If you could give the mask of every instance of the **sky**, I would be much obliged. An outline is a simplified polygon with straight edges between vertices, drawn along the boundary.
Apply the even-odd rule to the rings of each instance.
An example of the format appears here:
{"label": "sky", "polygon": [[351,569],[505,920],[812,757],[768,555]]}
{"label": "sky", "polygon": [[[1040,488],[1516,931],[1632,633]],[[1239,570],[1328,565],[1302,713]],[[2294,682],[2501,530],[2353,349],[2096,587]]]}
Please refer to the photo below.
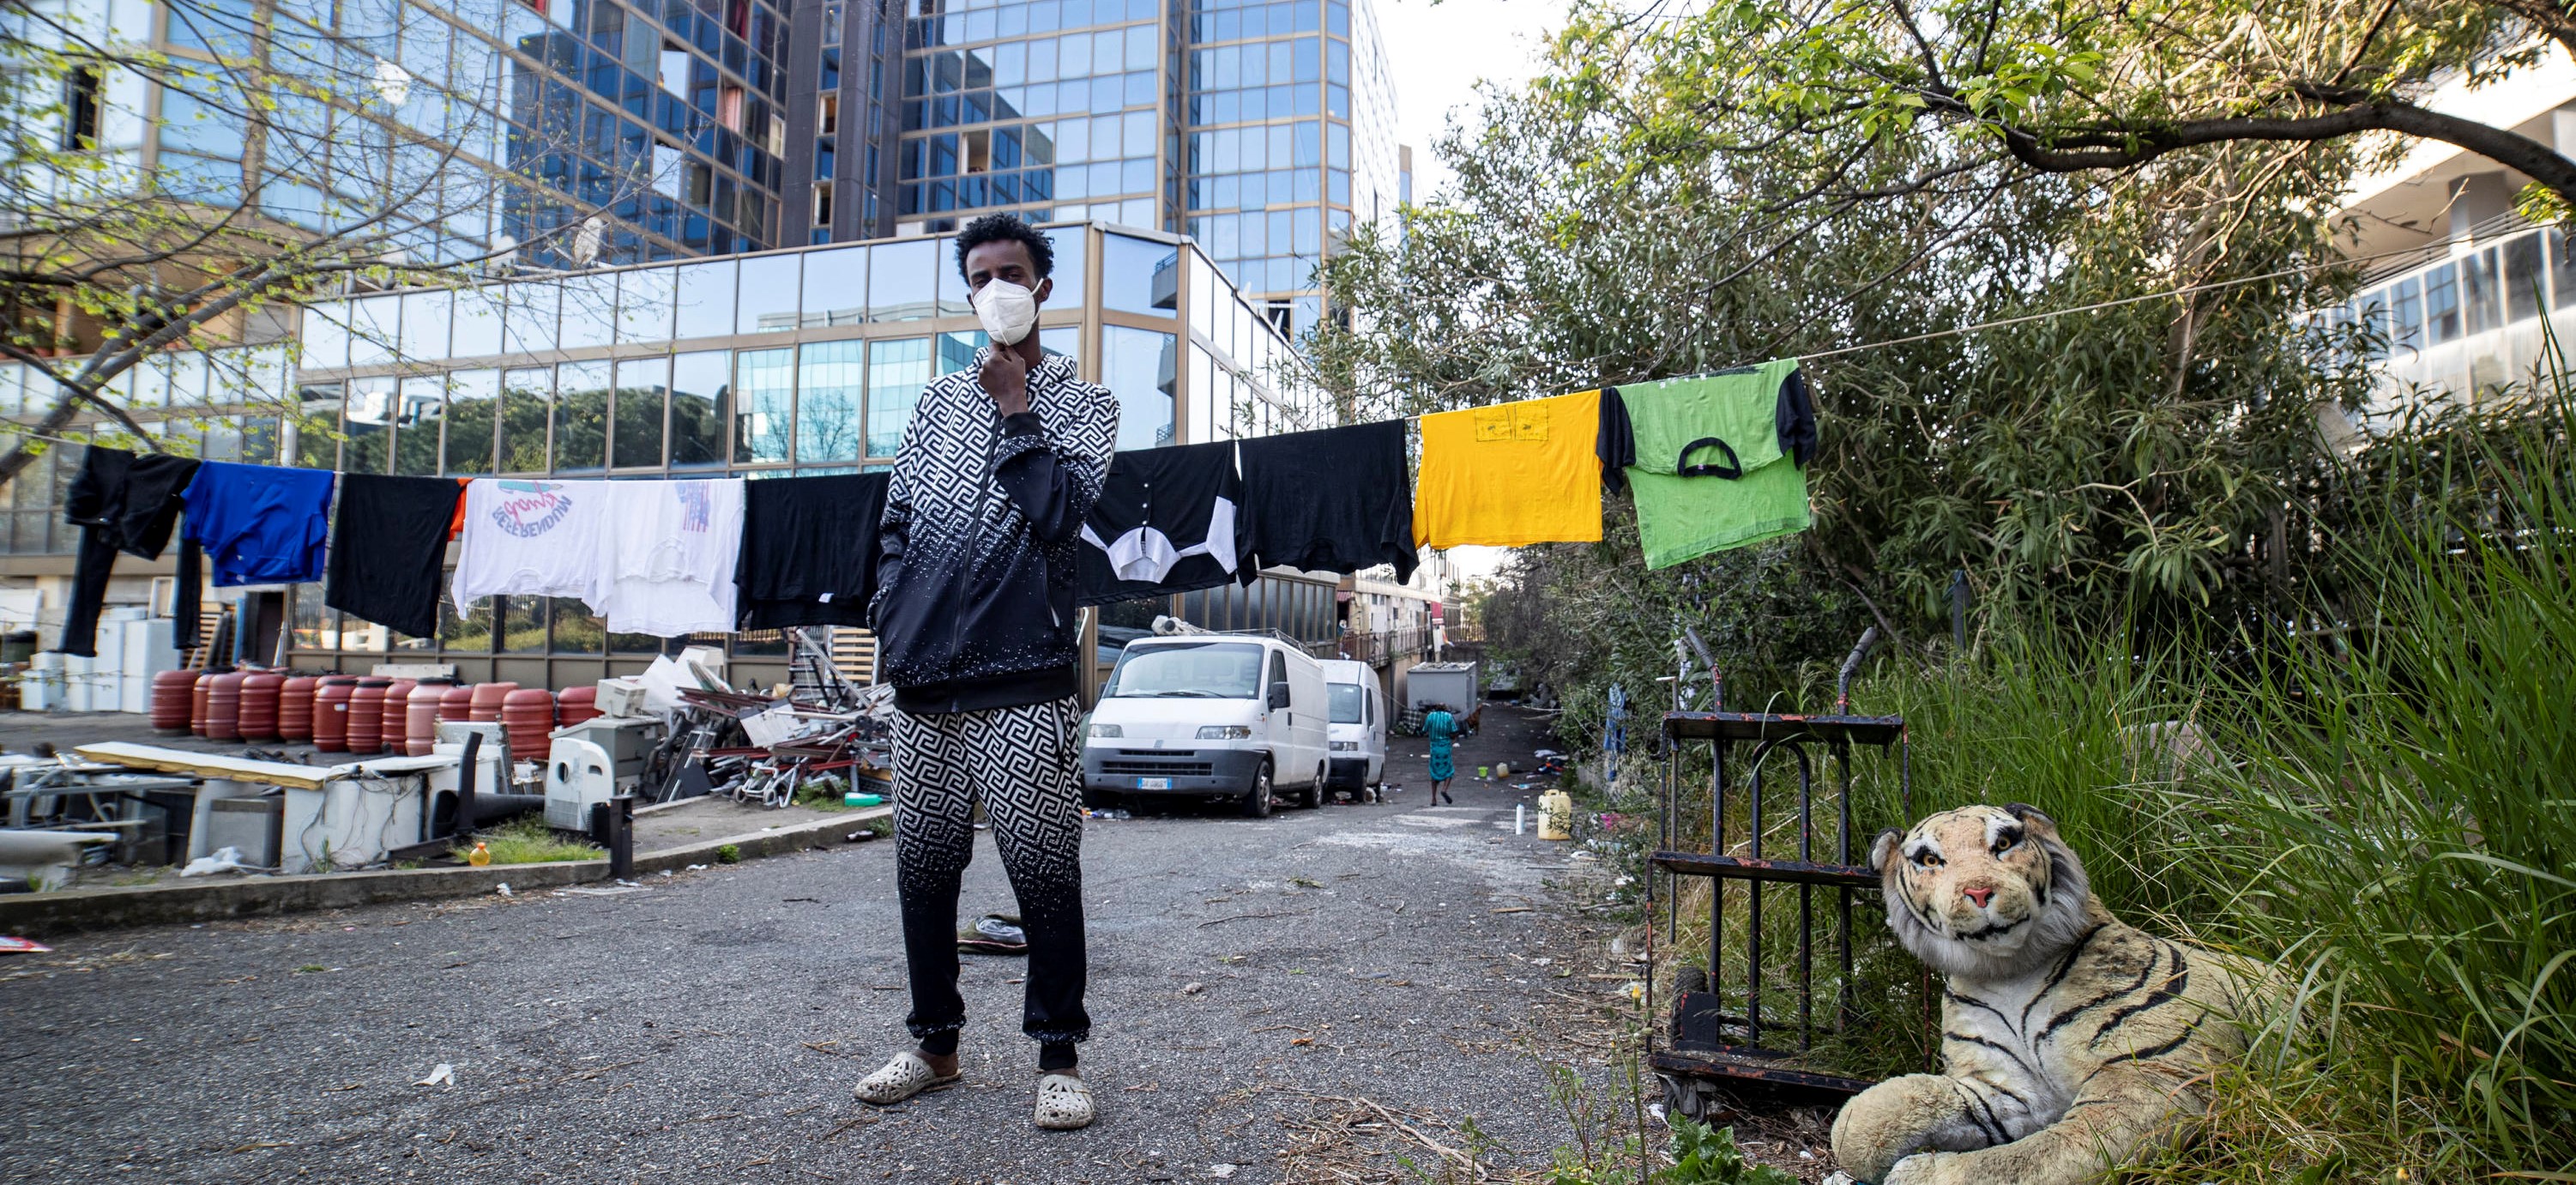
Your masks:
{"label": "sky", "polygon": [[1415,201],[1425,201],[1445,183],[1449,174],[1430,149],[1454,113],[1470,118],[1481,108],[1474,88],[1480,79],[1517,84],[1533,76],[1541,38],[1560,24],[1569,4],[1562,0],[1377,0],[1374,8],[1394,79],[1398,110],[1399,143],[1414,147]]}

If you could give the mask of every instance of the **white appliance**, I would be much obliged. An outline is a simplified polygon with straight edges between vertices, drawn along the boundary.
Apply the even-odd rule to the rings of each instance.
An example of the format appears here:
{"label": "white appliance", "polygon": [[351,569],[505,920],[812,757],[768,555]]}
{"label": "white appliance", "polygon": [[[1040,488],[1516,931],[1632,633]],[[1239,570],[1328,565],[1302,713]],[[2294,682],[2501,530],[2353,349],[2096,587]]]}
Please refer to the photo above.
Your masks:
{"label": "white appliance", "polygon": [[615,766],[608,750],[597,743],[578,737],[563,736],[553,739],[545,772],[545,815],[548,826],[569,831],[588,831],[591,805],[608,801],[616,792]]}
{"label": "white appliance", "polygon": [[155,675],[164,671],[178,669],[182,658],[175,645],[175,622],[167,617],[125,623],[120,679],[118,710],[136,714],[148,713],[150,689]]}
{"label": "white appliance", "polygon": [[57,651],[40,651],[33,656],[29,671],[20,684],[21,708],[26,711],[57,711],[63,709],[65,670],[69,656]]}
{"label": "white appliance", "polygon": [[1444,704],[1461,717],[1476,710],[1481,698],[1478,664],[1471,662],[1419,663],[1405,672],[1407,710],[1421,712],[1426,704]]}

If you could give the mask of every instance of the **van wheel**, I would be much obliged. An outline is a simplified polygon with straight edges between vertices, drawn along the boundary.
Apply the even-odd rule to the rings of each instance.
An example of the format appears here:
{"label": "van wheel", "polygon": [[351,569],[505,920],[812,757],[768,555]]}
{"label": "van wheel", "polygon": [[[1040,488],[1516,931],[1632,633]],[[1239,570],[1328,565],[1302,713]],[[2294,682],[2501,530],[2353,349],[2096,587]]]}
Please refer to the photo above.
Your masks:
{"label": "van wheel", "polygon": [[1242,812],[1245,817],[1256,818],[1266,818],[1272,814],[1272,769],[1269,760],[1265,758],[1257,769],[1250,788],[1242,802]]}

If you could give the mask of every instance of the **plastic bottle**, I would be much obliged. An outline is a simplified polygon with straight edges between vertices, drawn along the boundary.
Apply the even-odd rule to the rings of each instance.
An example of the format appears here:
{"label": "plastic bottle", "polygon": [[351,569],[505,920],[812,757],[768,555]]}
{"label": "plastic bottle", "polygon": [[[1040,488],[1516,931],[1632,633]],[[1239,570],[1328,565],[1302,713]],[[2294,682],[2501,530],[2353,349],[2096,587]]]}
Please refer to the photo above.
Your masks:
{"label": "plastic bottle", "polygon": [[474,867],[486,867],[492,863],[492,857],[485,842],[477,840],[467,858],[467,862]]}

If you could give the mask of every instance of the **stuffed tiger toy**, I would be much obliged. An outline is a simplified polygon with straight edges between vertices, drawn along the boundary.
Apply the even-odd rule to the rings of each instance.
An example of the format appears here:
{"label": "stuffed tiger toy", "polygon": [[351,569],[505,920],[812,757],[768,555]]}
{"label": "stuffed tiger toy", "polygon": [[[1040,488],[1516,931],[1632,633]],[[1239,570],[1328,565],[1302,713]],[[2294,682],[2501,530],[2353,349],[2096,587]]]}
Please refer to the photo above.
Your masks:
{"label": "stuffed tiger toy", "polygon": [[2093,899],[2082,864],[2048,817],[2027,805],[1965,807],[1928,817],[1907,832],[1887,831],[1871,847],[1870,864],[1880,874],[1892,928],[1903,946],[1946,978],[1942,999],[1943,1074],[1910,1074],[1877,1084],[1844,1105],[1832,1129],[1833,1148],[1845,1172],[1871,1185],[2076,1185],[2097,1180],[2151,1141],[2178,1137],[2204,1108],[2207,1071],[2244,1053],[2245,988],[2260,974],[2121,923]]}

